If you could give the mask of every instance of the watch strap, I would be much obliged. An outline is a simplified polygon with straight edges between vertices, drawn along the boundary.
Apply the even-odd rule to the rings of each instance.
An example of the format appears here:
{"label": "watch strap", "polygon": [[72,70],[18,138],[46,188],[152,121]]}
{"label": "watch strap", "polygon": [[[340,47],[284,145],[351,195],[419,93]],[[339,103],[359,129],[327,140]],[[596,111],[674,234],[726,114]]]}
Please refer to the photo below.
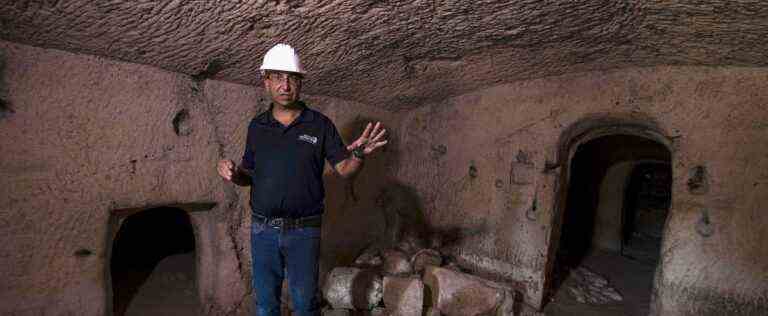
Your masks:
{"label": "watch strap", "polygon": [[364,152],[362,146],[361,146],[352,150],[351,152],[354,157],[361,160],[365,158]]}

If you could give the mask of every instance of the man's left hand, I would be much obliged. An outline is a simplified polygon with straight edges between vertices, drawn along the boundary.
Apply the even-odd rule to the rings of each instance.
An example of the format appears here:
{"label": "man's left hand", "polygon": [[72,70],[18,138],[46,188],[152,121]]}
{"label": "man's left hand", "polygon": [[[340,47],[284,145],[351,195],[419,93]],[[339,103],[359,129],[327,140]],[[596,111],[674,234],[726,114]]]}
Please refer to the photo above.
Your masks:
{"label": "man's left hand", "polygon": [[368,155],[375,151],[376,149],[385,145],[388,141],[384,137],[386,130],[382,128],[380,121],[375,123],[377,124],[368,123],[364,131],[360,137],[351,144],[347,146],[347,150],[351,151],[359,147],[362,147],[364,155]]}

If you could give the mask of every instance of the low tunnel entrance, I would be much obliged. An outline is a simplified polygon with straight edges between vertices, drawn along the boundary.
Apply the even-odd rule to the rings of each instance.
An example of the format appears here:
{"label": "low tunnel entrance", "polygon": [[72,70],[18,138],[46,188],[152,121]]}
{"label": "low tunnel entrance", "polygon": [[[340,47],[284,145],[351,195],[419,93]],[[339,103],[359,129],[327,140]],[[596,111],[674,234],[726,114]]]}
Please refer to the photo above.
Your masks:
{"label": "low tunnel entrance", "polygon": [[559,245],[555,258],[551,294],[558,304],[550,304],[545,310],[556,314],[565,313],[600,315],[620,314],[625,315],[647,315],[650,304],[654,272],[659,259],[662,234],[671,200],[671,154],[666,146],[652,139],[633,135],[615,134],[596,138],[581,144],[576,148],[569,165],[570,173],[560,233]]}
{"label": "low tunnel entrance", "polygon": [[128,216],[122,221],[113,243],[110,265],[112,285],[114,315],[194,315],[198,313],[197,283],[195,257],[195,238],[189,215],[182,209],[171,207],[158,207],[139,212]]}

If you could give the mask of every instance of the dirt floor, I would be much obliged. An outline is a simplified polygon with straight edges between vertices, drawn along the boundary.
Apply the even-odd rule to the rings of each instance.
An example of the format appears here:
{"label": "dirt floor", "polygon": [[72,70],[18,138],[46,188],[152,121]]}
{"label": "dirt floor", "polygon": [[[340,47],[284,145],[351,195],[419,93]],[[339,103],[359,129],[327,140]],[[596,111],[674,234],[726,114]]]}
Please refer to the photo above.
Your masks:
{"label": "dirt floor", "polygon": [[128,303],[127,309],[124,315],[129,316],[146,316],[179,315],[192,316],[199,315],[199,303],[197,295],[195,264],[195,252],[190,252],[182,254],[172,255],[161,260]]}
{"label": "dirt floor", "polygon": [[[655,262],[652,257],[647,256],[633,248],[633,255],[623,256],[613,252],[594,252],[586,256],[580,266],[593,273],[593,279],[586,278],[575,269],[571,271],[544,310],[544,315],[557,316],[581,315],[598,316],[620,315],[625,316],[644,316],[648,314]],[[200,315],[195,278],[195,252],[169,256],[160,261],[129,301],[124,316],[136,315],[152,316],[169,315]],[[578,289],[588,291],[595,288],[595,282],[599,283],[604,282],[601,294],[614,289],[623,298],[619,301],[608,299],[607,302],[594,303],[594,296],[606,298],[598,294],[592,294],[593,303],[582,303],[577,300]],[[588,302],[591,295],[587,294]]]}
{"label": "dirt floor", "polygon": [[608,280],[608,286],[613,288],[624,298],[620,301],[613,301],[603,304],[587,304],[577,301],[576,297],[569,288],[578,287],[579,280],[575,277],[574,273],[570,273],[554,296],[553,300],[546,305],[544,311],[545,315],[558,316],[578,315],[601,316],[617,315],[628,316],[643,316],[648,315],[655,265],[655,261],[650,259],[646,256],[642,258],[622,256],[614,252],[594,252],[585,257],[580,266],[585,267],[590,271]]}

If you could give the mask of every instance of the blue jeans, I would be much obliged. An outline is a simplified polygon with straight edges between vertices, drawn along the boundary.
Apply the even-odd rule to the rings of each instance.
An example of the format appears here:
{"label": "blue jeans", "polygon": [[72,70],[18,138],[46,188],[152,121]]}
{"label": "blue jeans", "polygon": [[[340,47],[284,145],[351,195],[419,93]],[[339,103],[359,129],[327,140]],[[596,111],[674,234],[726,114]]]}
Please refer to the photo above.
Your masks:
{"label": "blue jeans", "polygon": [[258,222],[251,225],[252,286],[257,316],[280,316],[282,282],[284,277],[284,273],[287,273],[288,282],[294,315],[303,316],[319,316],[319,303],[316,295],[318,283],[318,264],[320,249],[320,235],[321,229],[317,227],[309,227],[286,230],[277,229]]}

